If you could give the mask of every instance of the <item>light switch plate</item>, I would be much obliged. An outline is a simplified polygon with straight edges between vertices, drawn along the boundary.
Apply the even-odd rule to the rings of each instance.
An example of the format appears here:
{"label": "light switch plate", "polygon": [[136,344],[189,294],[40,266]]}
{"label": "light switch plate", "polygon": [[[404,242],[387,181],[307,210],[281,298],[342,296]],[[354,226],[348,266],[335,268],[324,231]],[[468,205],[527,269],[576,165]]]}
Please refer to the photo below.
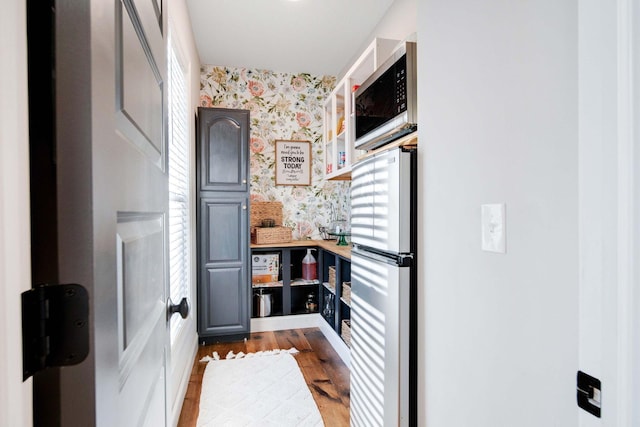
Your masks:
{"label": "light switch plate", "polygon": [[485,204],[481,206],[482,249],[485,251],[501,253],[506,253],[506,243],[505,204]]}

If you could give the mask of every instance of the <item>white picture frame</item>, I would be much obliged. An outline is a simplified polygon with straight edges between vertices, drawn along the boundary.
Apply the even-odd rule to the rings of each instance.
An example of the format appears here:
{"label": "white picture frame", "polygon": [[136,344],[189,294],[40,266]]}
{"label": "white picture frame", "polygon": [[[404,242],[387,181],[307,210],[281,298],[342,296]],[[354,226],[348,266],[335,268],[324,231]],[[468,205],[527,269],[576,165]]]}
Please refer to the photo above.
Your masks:
{"label": "white picture frame", "polygon": [[310,141],[286,140],[275,140],[275,181],[276,185],[306,186],[311,185],[311,172],[312,168],[311,145]]}

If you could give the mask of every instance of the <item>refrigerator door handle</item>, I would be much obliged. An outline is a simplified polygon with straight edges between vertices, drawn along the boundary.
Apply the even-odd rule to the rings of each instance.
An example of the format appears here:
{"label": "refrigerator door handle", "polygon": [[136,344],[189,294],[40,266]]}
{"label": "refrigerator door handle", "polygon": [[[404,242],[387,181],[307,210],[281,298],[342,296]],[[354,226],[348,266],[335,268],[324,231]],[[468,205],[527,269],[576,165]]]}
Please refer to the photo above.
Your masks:
{"label": "refrigerator door handle", "polygon": [[400,267],[407,267],[411,265],[413,260],[413,254],[396,254],[382,253],[372,250],[362,248],[356,245],[352,246],[352,252],[359,254],[359,255],[369,259]]}

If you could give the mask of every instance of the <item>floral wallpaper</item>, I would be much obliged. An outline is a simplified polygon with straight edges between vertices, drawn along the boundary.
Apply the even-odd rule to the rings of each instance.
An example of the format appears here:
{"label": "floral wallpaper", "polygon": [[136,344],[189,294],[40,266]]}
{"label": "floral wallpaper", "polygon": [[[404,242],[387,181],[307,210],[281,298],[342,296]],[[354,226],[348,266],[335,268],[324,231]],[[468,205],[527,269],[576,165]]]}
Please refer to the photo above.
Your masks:
{"label": "floral wallpaper", "polygon": [[[293,240],[310,239],[321,239],[319,227],[328,226],[335,220],[348,220],[350,181],[324,181],[324,158],[322,138],[323,114],[323,104],[336,82],[333,76],[314,76],[303,73],[298,74],[280,73],[266,70],[212,66],[201,67],[200,105],[204,107],[218,107],[250,110],[251,201],[280,201],[283,205],[283,225],[292,227]],[[311,142],[312,159],[311,186],[275,186],[275,140],[306,140]]]}

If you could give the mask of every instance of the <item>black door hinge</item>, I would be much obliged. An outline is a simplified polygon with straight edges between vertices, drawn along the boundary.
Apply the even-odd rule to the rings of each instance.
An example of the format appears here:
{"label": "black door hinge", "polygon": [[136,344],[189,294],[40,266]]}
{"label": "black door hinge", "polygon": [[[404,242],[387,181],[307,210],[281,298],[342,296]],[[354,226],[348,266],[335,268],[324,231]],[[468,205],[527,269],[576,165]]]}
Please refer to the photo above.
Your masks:
{"label": "black door hinge", "polygon": [[579,407],[599,418],[601,417],[601,404],[602,400],[601,391],[602,389],[600,380],[589,375],[581,371],[578,371],[577,376],[577,402]]}
{"label": "black door hinge", "polygon": [[23,381],[37,372],[49,367],[74,365],[83,361],[89,353],[89,304],[88,293],[83,286],[76,284],[50,285],[38,285],[22,294],[23,376]]}

